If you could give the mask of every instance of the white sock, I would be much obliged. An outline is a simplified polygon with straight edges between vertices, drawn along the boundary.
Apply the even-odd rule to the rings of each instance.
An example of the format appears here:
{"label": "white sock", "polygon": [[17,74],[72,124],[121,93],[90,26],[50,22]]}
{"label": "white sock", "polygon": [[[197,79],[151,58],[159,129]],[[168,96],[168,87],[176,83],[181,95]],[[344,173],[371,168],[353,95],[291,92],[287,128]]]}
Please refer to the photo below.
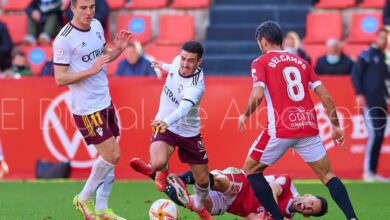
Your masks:
{"label": "white sock", "polygon": [[100,156],[99,157],[96,161],[93,166],[89,177],[83,189],[79,195],[79,198],[82,200],[87,201],[91,200],[99,185],[102,183],[109,172],[114,169],[115,165],[112,164],[106,161]]}
{"label": "white sock", "polygon": [[203,207],[203,203],[209,192],[210,186],[206,187],[208,188],[203,188],[199,186],[195,183],[194,188],[195,195],[194,199],[195,201],[195,208],[199,210],[201,210]]}
{"label": "white sock", "polygon": [[108,200],[111,193],[112,187],[114,180],[114,169],[112,169],[107,175],[104,180],[104,181],[98,188],[96,194],[96,199],[95,210],[98,211],[104,210],[108,208]]}

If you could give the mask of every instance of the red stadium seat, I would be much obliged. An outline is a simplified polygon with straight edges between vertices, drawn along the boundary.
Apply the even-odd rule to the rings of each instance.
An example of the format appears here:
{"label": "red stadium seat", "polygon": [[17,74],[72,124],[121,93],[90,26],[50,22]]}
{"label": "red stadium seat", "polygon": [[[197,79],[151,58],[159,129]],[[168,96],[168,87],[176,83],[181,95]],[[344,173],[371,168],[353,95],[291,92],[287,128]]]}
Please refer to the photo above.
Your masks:
{"label": "red stadium seat", "polygon": [[118,10],[124,8],[125,4],[125,0],[107,0],[107,3],[110,9],[113,10]]}
{"label": "red stadium seat", "polygon": [[375,40],[376,32],[377,32],[379,28],[381,28],[383,24],[382,19],[382,14],[380,13],[360,13],[356,14],[353,14],[351,20],[350,24],[349,29],[348,43],[370,43]]}
{"label": "red stadium seat", "polygon": [[359,7],[364,8],[376,8],[383,9],[385,6],[386,0],[364,0],[359,6]]}
{"label": "red stadium seat", "polygon": [[162,8],[167,6],[167,0],[131,0],[130,3],[126,4],[126,7],[129,9],[155,9]]}
{"label": "red stadium seat", "polygon": [[173,2],[170,6],[171,8],[182,9],[186,9],[201,8],[205,8],[209,7],[210,3],[210,0],[173,0]]}
{"label": "red stadium seat", "polygon": [[354,60],[356,60],[357,59],[359,54],[363,51],[369,48],[369,44],[345,44],[343,47],[343,52]]}
{"label": "red stadium seat", "polygon": [[[311,13],[307,15],[306,24],[306,35],[304,41],[306,43],[325,43],[328,39],[332,38],[336,39],[341,40],[343,33],[343,24],[342,15],[339,13]],[[325,28],[330,27],[332,28]]]}
{"label": "red stadium seat", "polygon": [[327,8],[325,9],[334,8],[341,9],[351,7],[355,5],[355,0],[321,0],[314,6],[317,8]]}
{"label": "red stadium seat", "polygon": [[13,14],[15,15],[0,15],[0,21],[6,23],[11,37],[14,44],[20,43],[23,39],[27,33],[27,16],[23,14],[24,15],[19,15]]}
{"label": "red stadium seat", "polygon": [[47,60],[51,60],[52,58],[52,48],[51,46],[48,46],[44,47],[21,47],[21,50],[25,53],[28,60],[29,66],[30,64],[30,69],[35,75],[39,75],[43,67]]}
{"label": "red stadium seat", "polygon": [[115,75],[115,73],[119,65],[119,62],[123,60],[125,57],[125,50],[117,59],[112,62],[111,62],[107,64],[107,72],[109,76],[111,76]]}
{"label": "red stadium seat", "polygon": [[174,46],[156,45],[151,45],[145,48],[145,54],[151,56],[157,60],[161,60],[167,63],[171,63],[174,57],[175,57],[179,54],[180,48],[179,46]]}
{"label": "red stadium seat", "polygon": [[122,14],[124,15],[119,15],[117,18],[116,31],[118,32],[122,29],[128,30],[132,32],[133,34],[133,39],[139,41],[143,44],[145,44],[151,41],[152,39],[152,30],[151,19],[149,15],[134,15]]}
{"label": "red stadium seat", "polygon": [[189,40],[194,39],[195,35],[195,30],[194,17],[191,15],[161,15],[159,21],[159,32],[158,37],[156,43],[162,45],[179,45]]}
{"label": "red stadium seat", "polygon": [[2,1],[2,5],[1,6],[3,10],[8,11],[22,11],[26,9],[29,4],[30,4],[31,0],[5,0],[7,1]]}
{"label": "red stadium seat", "polygon": [[314,68],[319,57],[320,57],[326,54],[326,48],[325,44],[307,44],[305,45],[304,46],[304,50],[306,53],[311,59],[311,64],[313,67]]}

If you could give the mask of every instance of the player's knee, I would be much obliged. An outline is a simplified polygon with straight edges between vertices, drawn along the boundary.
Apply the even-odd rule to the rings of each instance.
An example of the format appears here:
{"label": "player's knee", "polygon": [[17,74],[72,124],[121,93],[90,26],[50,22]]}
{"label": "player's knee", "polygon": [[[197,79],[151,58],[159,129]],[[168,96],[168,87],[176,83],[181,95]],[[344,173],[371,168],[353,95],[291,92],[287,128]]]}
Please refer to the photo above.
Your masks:
{"label": "player's knee", "polygon": [[157,171],[165,170],[163,169],[166,168],[166,162],[162,160],[151,160],[150,165],[151,163],[152,168]]}
{"label": "player's knee", "polygon": [[197,182],[197,185],[203,188],[205,188],[209,187],[209,180],[208,175],[204,175],[206,176],[203,176],[197,179],[196,184]]}
{"label": "player's knee", "polygon": [[327,171],[329,172],[324,172],[319,175],[319,178],[323,184],[327,184],[328,181],[334,177],[335,177],[334,173],[331,171]]}

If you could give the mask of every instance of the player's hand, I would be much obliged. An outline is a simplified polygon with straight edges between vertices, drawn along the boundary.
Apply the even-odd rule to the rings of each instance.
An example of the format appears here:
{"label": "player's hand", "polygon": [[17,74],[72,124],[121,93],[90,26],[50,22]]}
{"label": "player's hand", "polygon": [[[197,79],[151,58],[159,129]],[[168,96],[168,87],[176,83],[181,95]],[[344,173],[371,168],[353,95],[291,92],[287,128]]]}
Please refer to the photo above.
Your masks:
{"label": "player's hand", "polygon": [[39,22],[41,18],[41,14],[39,10],[33,10],[31,14],[32,19],[37,22]]}
{"label": "player's hand", "polygon": [[346,148],[345,145],[345,139],[344,130],[338,127],[332,126],[332,137],[334,141],[335,146],[340,145],[343,150],[347,149]]}
{"label": "player's hand", "polygon": [[165,64],[164,63],[163,61],[152,61],[151,67],[153,68],[157,68],[161,70],[164,69],[161,67]]}
{"label": "player's hand", "polygon": [[356,101],[356,103],[359,109],[360,108],[362,111],[366,106],[366,101],[363,95],[356,95],[355,99]]}
{"label": "player's hand", "polygon": [[248,118],[249,117],[244,114],[243,114],[241,115],[240,116],[238,122],[238,128],[240,132],[244,131],[245,129],[245,123]]}
{"label": "player's hand", "polygon": [[93,75],[94,75],[100,72],[105,65],[110,61],[110,56],[108,55],[104,55],[102,56],[101,56],[95,59],[95,62],[91,68],[91,71]]}
{"label": "player's hand", "polygon": [[130,31],[124,30],[122,30],[118,33],[116,33],[114,41],[115,48],[116,48],[121,51],[123,51],[128,45],[128,44],[132,37],[132,33]]}
{"label": "player's hand", "polygon": [[163,133],[167,130],[168,126],[168,125],[165,121],[161,120],[153,120],[151,124],[151,125],[154,129],[156,131]]}

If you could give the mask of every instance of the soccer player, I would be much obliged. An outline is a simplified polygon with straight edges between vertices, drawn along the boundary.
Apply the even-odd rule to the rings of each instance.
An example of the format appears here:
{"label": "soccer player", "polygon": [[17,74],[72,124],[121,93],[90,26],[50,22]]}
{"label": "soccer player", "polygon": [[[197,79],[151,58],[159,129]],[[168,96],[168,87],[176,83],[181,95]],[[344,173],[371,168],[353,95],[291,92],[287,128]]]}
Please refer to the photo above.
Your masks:
{"label": "soccer player", "polygon": [[263,171],[278,160],[290,146],[302,157],[313,170],[321,181],[327,186],[332,197],[348,219],[357,219],[346,189],[338,177],[332,172],[329,160],[322,142],[319,136],[316,114],[312,100],[309,93],[309,87],[319,97],[329,117],[332,127],[332,139],[345,150],[344,130],[340,128],[335,105],[330,95],[315,73],[312,67],[304,60],[290,53],[283,51],[281,47],[283,37],[282,30],[276,22],[268,21],[263,23],[257,28],[256,35],[257,42],[263,55],[253,61],[251,67],[253,82],[253,87],[245,113],[240,115],[238,125],[240,130],[244,129],[247,120],[260,104],[265,95],[268,117],[268,126],[253,143],[245,162],[244,169],[257,198],[275,220],[283,219],[282,214],[273,198],[271,189],[263,175]]}
{"label": "soccer player", "polygon": [[0,178],[1,180],[4,176],[4,175],[8,174],[9,170],[8,164],[5,162],[4,157],[2,146],[1,139],[0,140]]}
{"label": "soccer player", "polygon": [[[206,207],[212,215],[221,215],[226,212],[252,220],[267,219],[268,214],[264,210],[263,206],[258,202],[250,185],[243,171],[232,167],[230,167],[222,171],[216,170],[211,171],[210,186],[211,188],[205,202]],[[287,174],[277,175],[265,176],[272,189],[273,194],[278,202],[278,206],[284,217],[292,219],[295,213],[299,213],[305,216],[321,216],[327,213],[327,200],[319,196],[314,196],[310,194],[300,195],[296,189],[291,179]],[[185,203],[183,197],[188,196],[186,189],[186,184],[194,184],[193,176],[191,171],[178,175],[178,177],[173,174],[168,174],[168,186],[165,192],[170,198],[173,201],[179,205],[184,206]],[[134,170],[154,179],[156,174],[151,167],[139,158],[133,158],[129,163]]]}
{"label": "soccer player", "polygon": [[[76,125],[83,136],[87,144],[93,144],[96,148],[100,155],[93,165],[90,176],[81,192],[74,198],[73,203],[82,213],[85,219],[113,219],[117,220],[124,219],[120,217],[107,207],[108,200],[114,179],[114,169],[120,158],[120,149],[115,137],[120,135],[115,110],[110,97],[108,85],[106,64],[116,59],[126,47],[131,37],[131,33],[123,30],[116,34],[114,42],[115,48],[111,50],[106,47],[103,28],[99,21],[93,18],[95,13],[95,0],[71,0],[71,9],[74,15],[73,19],[66,25],[62,29],[55,39],[53,48],[55,77],[56,83],[60,86],[68,85],[72,96],[70,105]],[[92,200],[96,191],[96,205]]]}
{"label": "soccer player", "polygon": [[150,148],[150,162],[154,170],[158,171],[156,177],[155,182],[159,191],[164,191],[166,187],[166,181],[168,174],[168,162],[176,146],[178,146],[178,152],[181,162],[189,164],[190,168],[194,174],[196,183],[194,186],[195,195],[194,208],[202,219],[211,219],[210,215],[204,207],[203,202],[208,193],[209,187],[208,162],[207,154],[203,145],[200,130],[201,125],[198,108],[204,93],[204,79],[203,70],[198,66],[202,63],[203,47],[200,42],[194,41],[188,41],[182,45],[181,52],[172,62],[172,64],[166,64],[161,61],[154,61],[151,66],[167,71],[168,75],[160,99],[160,104],[158,112],[152,124],[154,131]]}

